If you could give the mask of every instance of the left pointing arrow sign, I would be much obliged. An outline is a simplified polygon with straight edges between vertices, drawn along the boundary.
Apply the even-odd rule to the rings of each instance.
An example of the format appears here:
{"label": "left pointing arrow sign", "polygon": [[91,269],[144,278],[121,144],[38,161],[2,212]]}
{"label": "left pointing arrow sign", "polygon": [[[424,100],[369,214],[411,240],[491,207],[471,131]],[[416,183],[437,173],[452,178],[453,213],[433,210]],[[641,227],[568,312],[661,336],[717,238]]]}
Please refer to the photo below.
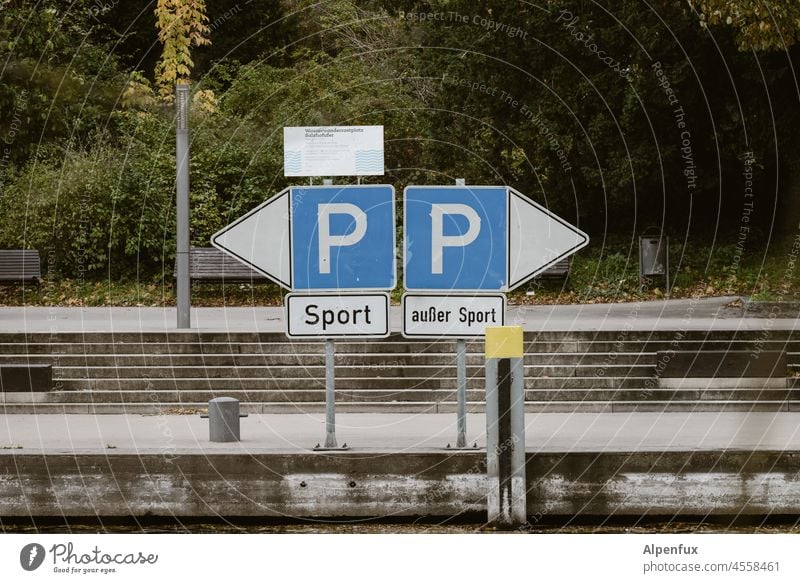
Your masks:
{"label": "left pointing arrow sign", "polygon": [[391,185],[293,186],[265,202],[214,235],[211,240],[213,245],[288,289],[298,291],[382,291],[394,289],[396,282],[395,245],[395,208],[394,189]]}
{"label": "left pointing arrow sign", "polygon": [[290,193],[291,189],[287,189],[269,199],[212,236],[211,241],[212,245],[251,267],[286,288],[292,288]]}

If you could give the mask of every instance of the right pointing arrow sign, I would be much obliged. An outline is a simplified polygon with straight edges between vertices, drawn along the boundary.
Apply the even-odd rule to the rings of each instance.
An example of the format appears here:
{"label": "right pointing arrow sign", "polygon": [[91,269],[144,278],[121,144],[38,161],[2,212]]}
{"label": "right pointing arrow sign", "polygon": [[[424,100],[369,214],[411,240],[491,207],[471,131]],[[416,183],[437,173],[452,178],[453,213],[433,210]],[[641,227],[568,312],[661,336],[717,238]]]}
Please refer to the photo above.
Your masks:
{"label": "right pointing arrow sign", "polygon": [[506,186],[408,186],[404,195],[404,234],[405,288],[412,291],[460,291],[469,292],[510,291],[588,244],[589,239],[586,234],[520,193]]}
{"label": "right pointing arrow sign", "polygon": [[517,191],[509,187],[508,262],[509,276],[508,290],[514,289],[560,260],[569,256],[588,244],[589,239],[586,234]]}

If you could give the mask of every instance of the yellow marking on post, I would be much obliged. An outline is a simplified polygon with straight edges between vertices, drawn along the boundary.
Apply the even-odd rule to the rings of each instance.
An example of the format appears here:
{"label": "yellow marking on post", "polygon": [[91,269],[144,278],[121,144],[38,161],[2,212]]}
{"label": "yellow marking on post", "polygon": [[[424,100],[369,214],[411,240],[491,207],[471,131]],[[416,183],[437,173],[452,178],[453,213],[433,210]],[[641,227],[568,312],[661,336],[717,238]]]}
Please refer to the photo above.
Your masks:
{"label": "yellow marking on post", "polygon": [[496,327],[486,327],[485,350],[485,358],[523,358],[523,328],[520,326],[496,326]]}

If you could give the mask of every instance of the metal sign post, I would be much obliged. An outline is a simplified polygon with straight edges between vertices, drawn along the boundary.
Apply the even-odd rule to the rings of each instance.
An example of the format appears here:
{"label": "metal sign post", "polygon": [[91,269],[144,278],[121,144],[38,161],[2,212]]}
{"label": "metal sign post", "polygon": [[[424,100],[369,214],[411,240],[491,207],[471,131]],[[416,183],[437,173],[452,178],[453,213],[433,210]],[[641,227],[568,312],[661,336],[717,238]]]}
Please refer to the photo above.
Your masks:
{"label": "metal sign post", "polygon": [[[457,392],[457,435],[456,448],[466,448],[466,411],[467,389],[466,348],[466,342],[463,338],[459,338],[456,343]],[[465,178],[457,178],[454,183],[458,186],[465,186]]]}
{"label": "metal sign post", "polygon": [[[339,449],[336,437],[335,404],[335,341],[332,339],[326,339],[325,344],[325,402],[326,434],[323,448],[316,444],[314,450],[328,450]],[[334,185],[332,179],[323,179],[323,185],[328,186]],[[346,442],[341,449],[348,449]]]}
{"label": "metal sign post", "polygon": [[[335,425],[335,360],[335,344],[334,340],[329,339],[325,341],[325,390],[326,424],[326,435],[324,445],[322,448],[317,443],[316,450],[329,449],[339,449],[337,443]],[[340,449],[348,449],[347,443]]]}
{"label": "metal sign post", "polygon": [[176,248],[177,328],[190,328],[191,324],[190,320],[189,243],[189,143],[188,129],[189,86],[184,84],[178,84],[176,88],[176,115],[177,119],[176,138]]}
{"label": "metal sign post", "polygon": [[524,414],[524,374],[523,329],[519,326],[487,327],[486,334],[486,411],[487,433],[488,522],[500,528],[514,528],[526,523],[525,421]]}
{"label": "metal sign post", "polygon": [[456,448],[466,448],[466,424],[467,378],[466,351],[466,342],[463,338],[456,341],[457,388],[457,435]]}

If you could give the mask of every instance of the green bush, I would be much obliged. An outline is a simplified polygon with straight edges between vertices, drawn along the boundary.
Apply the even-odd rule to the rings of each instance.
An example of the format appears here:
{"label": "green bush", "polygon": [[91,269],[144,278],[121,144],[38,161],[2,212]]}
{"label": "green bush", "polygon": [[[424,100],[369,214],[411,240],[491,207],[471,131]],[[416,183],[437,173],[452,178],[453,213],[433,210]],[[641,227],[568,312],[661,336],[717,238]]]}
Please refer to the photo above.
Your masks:
{"label": "green bush", "polygon": [[171,187],[167,172],[170,165],[164,154],[156,152],[146,158],[136,155],[142,145],[138,144],[126,153],[102,143],[89,151],[65,152],[62,160],[49,159],[27,166],[7,188],[3,202],[3,215],[17,217],[17,221],[5,221],[0,224],[0,244],[9,247],[35,248],[48,254],[51,273],[74,277],[106,270],[124,275],[137,269],[137,257],[148,263],[161,255],[170,202]]}
{"label": "green bush", "polygon": [[[168,115],[157,112],[124,112],[115,115],[114,126],[115,140],[106,135],[87,150],[50,151],[43,159],[31,163],[10,179],[0,204],[4,216],[18,218],[0,223],[0,246],[34,248],[50,257],[50,273],[70,277],[104,273],[112,277],[150,276],[161,273],[171,278],[175,240],[174,204],[175,158],[174,129]],[[227,120],[219,116],[197,114],[193,120],[190,173],[192,244],[208,247],[211,234],[273,192],[270,185],[280,173],[280,161],[260,150],[260,141],[252,139],[257,130],[246,124],[240,125],[237,132],[231,131]]]}

